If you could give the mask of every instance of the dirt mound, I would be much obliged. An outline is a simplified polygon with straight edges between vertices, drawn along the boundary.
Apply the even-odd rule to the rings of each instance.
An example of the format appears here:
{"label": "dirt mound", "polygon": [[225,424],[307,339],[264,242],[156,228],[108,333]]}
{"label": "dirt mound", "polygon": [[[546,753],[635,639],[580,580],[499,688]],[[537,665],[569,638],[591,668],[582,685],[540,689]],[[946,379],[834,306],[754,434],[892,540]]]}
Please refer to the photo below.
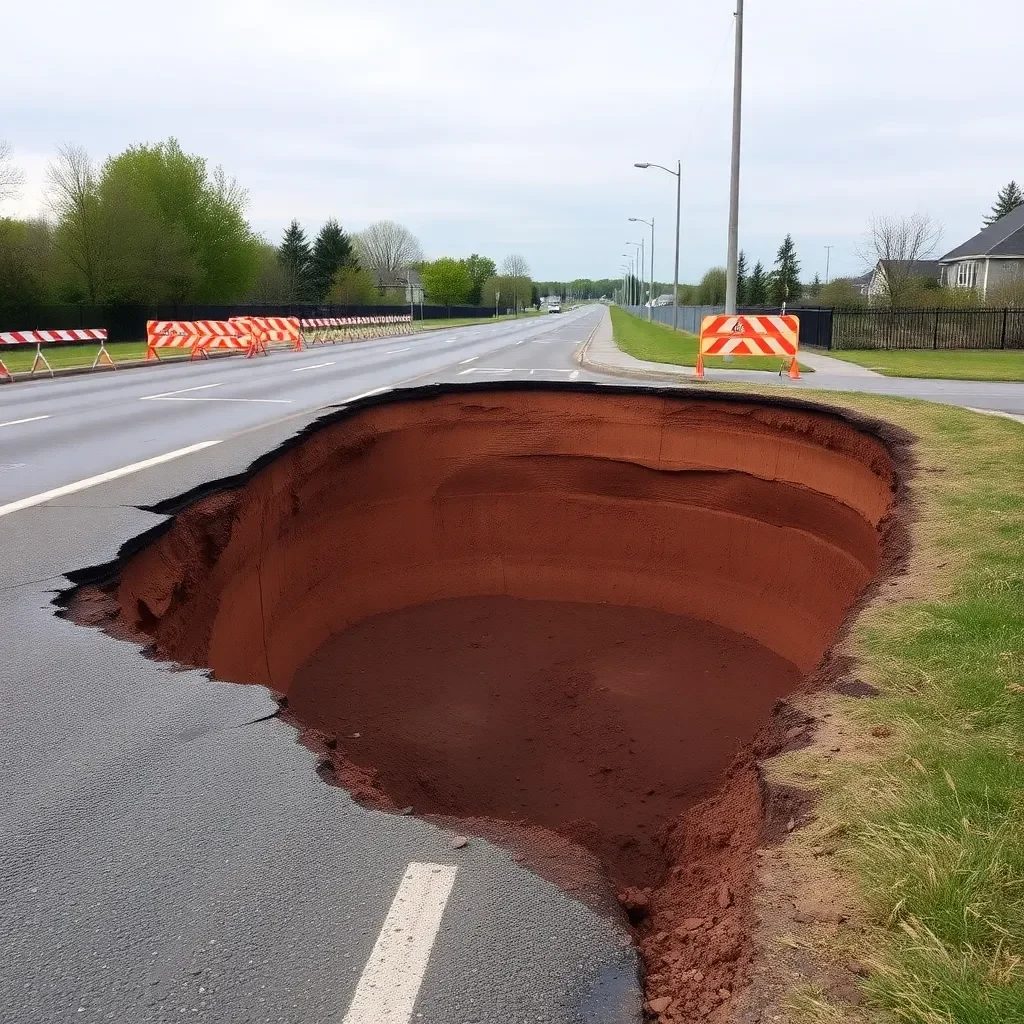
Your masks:
{"label": "dirt mound", "polygon": [[449,393],[375,405],[317,430],[234,489],[205,498],[180,513],[168,531],[127,561],[109,587],[82,589],[71,604],[76,619],[151,642],[159,657],[210,667],[218,678],[266,684],[287,696],[289,715],[321,735],[339,781],[365,802],[430,815],[508,823],[508,833],[535,827],[596,854],[634,924],[648,972],[648,992],[665,1021],[722,1014],[746,974],[754,851],[765,836],[766,801],[753,758],[773,715],[777,739],[788,735],[776,701],[798,688],[830,647],[847,614],[881,566],[884,528],[898,482],[888,448],[871,432],[828,412],[775,404],[603,390],[507,389]]}

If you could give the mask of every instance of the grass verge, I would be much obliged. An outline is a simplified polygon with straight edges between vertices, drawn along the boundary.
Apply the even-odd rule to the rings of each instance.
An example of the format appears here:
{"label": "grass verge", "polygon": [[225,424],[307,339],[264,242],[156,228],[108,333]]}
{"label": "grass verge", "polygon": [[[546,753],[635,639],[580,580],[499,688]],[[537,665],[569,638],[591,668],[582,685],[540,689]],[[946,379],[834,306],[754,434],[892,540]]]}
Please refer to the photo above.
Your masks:
{"label": "grass verge", "polygon": [[[99,345],[53,345],[44,347],[43,352],[54,369],[91,366],[99,349]],[[30,371],[35,355],[35,348],[27,346],[14,350],[0,351],[0,359],[12,373],[25,372]],[[106,347],[115,362],[135,361],[145,359],[147,344],[143,341],[136,342],[118,342],[108,343]],[[182,357],[176,353],[172,356],[169,350],[161,353],[161,359]],[[36,373],[46,375],[45,367],[41,367]],[[183,354],[187,358],[188,352]]]}
{"label": "grass verge", "polygon": [[1024,381],[1024,351],[988,350],[984,351],[942,350],[830,350],[827,354],[831,357],[854,363],[887,376],[921,378],[1002,381]]}
{"label": "grass verge", "polygon": [[[868,756],[845,762],[837,757],[823,773],[821,815],[843,839],[839,855],[844,875],[858,881],[870,918],[862,946],[870,973],[865,985],[868,1003],[834,1018],[924,1024],[997,1024],[1024,1020],[1024,487],[1024,426],[936,404],[864,397],[810,395],[887,420],[916,434],[917,474],[911,485],[917,516],[910,566],[859,618],[847,646],[858,660],[857,674],[881,692],[875,699],[835,698],[856,735],[885,737]],[[820,768],[821,749],[786,756]],[[802,1020],[828,1020],[820,1004]]]}
{"label": "grass verge", "polygon": [[[696,365],[698,337],[687,332],[674,331],[668,326],[655,322],[648,322],[613,305],[610,309],[615,342],[620,349],[635,358],[650,361],[691,367]],[[721,357],[706,357],[704,361],[707,368],[768,371],[777,373],[785,361],[782,357],[758,356],[744,356],[728,361]],[[809,373],[814,371],[800,363],[801,372]]]}

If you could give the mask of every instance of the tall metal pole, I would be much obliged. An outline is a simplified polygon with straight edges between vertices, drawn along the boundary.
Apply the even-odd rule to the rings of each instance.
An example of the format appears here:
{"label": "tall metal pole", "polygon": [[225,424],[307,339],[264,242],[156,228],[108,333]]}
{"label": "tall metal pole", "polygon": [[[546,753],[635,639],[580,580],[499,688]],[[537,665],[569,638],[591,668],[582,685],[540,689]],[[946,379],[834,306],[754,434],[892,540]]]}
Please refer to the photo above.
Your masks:
{"label": "tall metal pole", "polygon": [[681,160],[677,160],[677,167],[676,172],[677,186],[676,221],[674,269],[673,296],[673,330],[678,330],[678,306],[679,268],[681,200]]}
{"label": "tall metal pole", "polygon": [[640,274],[639,281],[640,303],[640,314],[642,319],[643,314],[644,282],[646,266],[645,241],[642,235],[641,239],[640,256]]}
{"label": "tall metal pole", "polygon": [[826,250],[826,279],[825,284],[828,284],[830,279],[830,259],[831,249],[835,246],[831,245],[827,245],[824,247]]}
{"label": "tall metal pole", "polygon": [[649,303],[648,310],[648,322],[652,321],[653,317],[653,296],[654,274],[655,243],[654,223],[655,219],[652,215],[651,226],[651,250],[650,273]]}
{"label": "tall metal pole", "polygon": [[736,0],[735,54],[731,169],[727,265],[726,314],[736,314],[738,282],[738,233],[742,103],[743,22],[744,0]]}

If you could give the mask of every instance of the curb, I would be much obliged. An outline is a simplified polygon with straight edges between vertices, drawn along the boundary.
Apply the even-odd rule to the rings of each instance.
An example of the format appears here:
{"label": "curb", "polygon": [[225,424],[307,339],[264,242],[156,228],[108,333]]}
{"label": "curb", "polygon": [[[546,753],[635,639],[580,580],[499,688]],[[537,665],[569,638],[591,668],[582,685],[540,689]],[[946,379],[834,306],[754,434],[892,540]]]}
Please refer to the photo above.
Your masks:
{"label": "curb", "polygon": [[602,374],[660,382],[670,382],[677,385],[692,385],[700,382],[688,375],[672,371],[660,372],[596,361],[589,358],[589,351],[600,324],[594,327],[589,337],[579,348],[574,355],[575,361],[582,367]]}

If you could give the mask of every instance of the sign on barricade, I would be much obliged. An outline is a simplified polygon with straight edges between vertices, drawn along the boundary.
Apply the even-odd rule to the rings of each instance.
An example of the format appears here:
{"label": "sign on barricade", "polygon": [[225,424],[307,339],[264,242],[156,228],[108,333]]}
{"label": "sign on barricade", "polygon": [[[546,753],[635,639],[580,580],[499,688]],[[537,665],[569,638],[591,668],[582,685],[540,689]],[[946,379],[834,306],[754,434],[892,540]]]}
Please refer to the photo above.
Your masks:
{"label": "sign on barricade", "polygon": [[702,320],[695,377],[704,378],[704,355],[730,356],[763,355],[778,355],[790,358],[788,373],[791,378],[799,380],[799,368],[797,359],[799,344],[799,317],[791,314],[777,315],[711,315]]}
{"label": "sign on barricade", "polygon": [[[45,330],[0,332],[0,345],[35,345],[35,357],[28,375],[32,377],[41,363],[53,378],[53,370],[42,349],[44,344],[95,341],[100,341],[100,347],[92,364],[94,370],[102,360],[116,369],[114,362],[106,347],[108,332],[104,329],[65,329],[61,330]],[[13,382],[14,377],[0,358],[0,378],[5,377]]]}
{"label": "sign on barricade", "polygon": [[252,334],[240,324],[229,321],[147,321],[147,347],[146,360],[159,359],[159,348],[189,348],[189,361],[199,357],[208,358],[207,350],[221,348],[249,353],[254,343]]}

